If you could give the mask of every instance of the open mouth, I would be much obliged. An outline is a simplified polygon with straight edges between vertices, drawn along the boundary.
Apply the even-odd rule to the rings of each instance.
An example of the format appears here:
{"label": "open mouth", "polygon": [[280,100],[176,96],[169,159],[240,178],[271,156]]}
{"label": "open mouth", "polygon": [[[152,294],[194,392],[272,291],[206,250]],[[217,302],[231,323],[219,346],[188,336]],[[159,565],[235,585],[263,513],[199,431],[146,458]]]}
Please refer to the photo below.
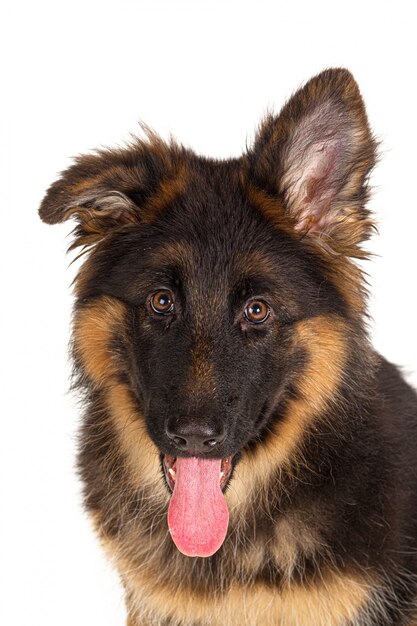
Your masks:
{"label": "open mouth", "polygon": [[165,454],[162,459],[167,485],[172,493],[168,509],[168,527],[172,538],[179,551],[188,556],[208,557],[215,553],[224,542],[227,532],[229,520],[229,514],[224,492],[233,470],[233,455],[223,459],[191,457],[175,457]]}
{"label": "open mouth", "polygon": [[[166,481],[168,486],[173,493],[177,476],[177,458],[169,455],[164,455],[162,461]],[[220,489],[224,491],[230,479],[233,467],[233,455],[232,455],[221,460],[219,476],[219,481]]]}

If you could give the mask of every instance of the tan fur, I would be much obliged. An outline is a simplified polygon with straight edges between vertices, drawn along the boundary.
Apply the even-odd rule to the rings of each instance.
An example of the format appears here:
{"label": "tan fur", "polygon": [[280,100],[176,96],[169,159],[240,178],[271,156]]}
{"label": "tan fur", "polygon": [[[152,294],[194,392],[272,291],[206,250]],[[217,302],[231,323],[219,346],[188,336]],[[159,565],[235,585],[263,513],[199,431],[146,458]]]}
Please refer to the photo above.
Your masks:
{"label": "tan fur", "polygon": [[122,330],[124,321],[125,307],[121,302],[112,298],[103,296],[98,298],[87,306],[78,310],[74,320],[74,332],[73,336],[76,356],[81,359],[86,373],[96,387],[106,386],[122,369],[116,355],[111,349],[111,341],[117,329]]}
{"label": "tan fur", "polygon": [[128,387],[116,381],[115,376],[122,371],[117,355],[111,350],[111,342],[116,331],[123,332],[125,308],[121,302],[108,297],[100,297],[86,307],[78,310],[74,322],[74,334],[75,354],[81,359],[84,370],[96,387],[106,388],[106,401],[123,450],[129,463],[132,477],[136,477],[136,485],[140,486],[147,482],[154,484],[160,498],[167,495],[162,482],[154,479],[159,476],[159,458],[157,449],[147,434],[143,416],[138,412]]}
{"label": "tan fur", "polygon": [[305,557],[313,559],[316,553],[327,549],[322,540],[318,535],[302,518],[302,512],[288,512],[277,521],[274,530],[274,538],[270,548],[276,563],[283,573],[285,579],[289,582],[297,572],[298,564]]}
{"label": "tan fur", "polygon": [[354,573],[324,572],[322,578],[313,583],[302,585],[286,585],[279,591],[261,583],[245,587],[235,584],[224,594],[201,594],[182,588],[174,578],[171,585],[164,585],[147,576],[146,571],[136,572],[131,571],[125,579],[133,597],[137,620],[134,625],[141,624],[143,619],[151,626],[160,625],[160,616],[170,616],[175,626],[193,626],[201,622],[216,626],[252,626],[259,623],[268,626],[340,626],[353,619],[370,598],[372,587],[369,580]]}
{"label": "tan fur", "polygon": [[113,423],[116,427],[119,440],[129,466],[132,484],[138,487],[148,484],[152,484],[155,498],[168,502],[168,494],[162,480],[160,480],[159,452],[147,433],[143,416],[139,413],[132,399],[129,389],[125,385],[119,384],[108,388],[107,393],[107,401],[111,414]]}
{"label": "tan fur", "polygon": [[266,192],[255,187],[246,180],[246,175],[242,173],[241,180],[248,198],[280,231],[284,231],[294,237],[294,228],[295,220],[285,213],[283,202],[279,197],[271,196]]}
{"label": "tan fur", "polygon": [[209,397],[215,390],[217,385],[217,381],[214,364],[212,358],[212,350],[210,342],[206,339],[202,338],[198,338],[193,346],[191,354],[191,363],[185,384],[188,396],[197,402],[199,398]]}
{"label": "tan fur", "polygon": [[156,219],[160,211],[174,201],[177,197],[185,192],[187,186],[188,174],[185,164],[180,164],[168,179],[162,179],[155,194],[148,199],[143,208],[141,207],[142,220],[141,221],[145,223],[150,223]]}
{"label": "tan fur", "polygon": [[233,480],[226,495],[230,508],[239,507],[250,500],[248,496],[248,484],[255,492],[269,482],[269,477],[280,468],[290,469],[290,463],[296,463],[302,459],[301,445],[303,437],[328,404],[335,396],[340,379],[346,352],[344,322],[336,316],[320,316],[315,318],[304,320],[295,325],[295,344],[306,349],[308,356],[308,362],[298,384],[300,397],[290,402],[283,418],[273,425],[269,436],[262,445],[253,451],[245,451],[235,471]]}
{"label": "tan fur", "polygon": [[[98,187],[103,183],[106,177],[106,173],[102,172],[96,175],[87,177],[80,180],[75,183],[68,188],[68,193],[71,194],[77,195]],[[109,173],[109,170],[107,170],[107,177]],[[114,168],[110,169],[113,173]]]}
{"label": "tan fur", "polygon": [[276,262],[271,259],[271,257],[261,250],[251,250],[249,251],[241,252],[239,256],[236,260],[236,264],[239,270],[244,274],[251,275],[254,271],[267,277],[271,277],[271,279],[276,279],[276,275],[277,271]]}
{"label": "tan fur", "polygon": [[192,257],[194,253],[194,248],[189,243],[181,241],[172,241],[165,244],[150,252],[149,257],[149,261],[151,265],[153,264],[157,267],[168,259],[170,263],[174,263],[181,267],[185,265]]}
{"label": "tan fur", "polygon": [[[344,301],[349,305],[352,311],[359,315],[363,315],[366,308],[366,288],[364,284],[362,271],[358,265],[347,258],[343,256],[336,257],[330,252],[322,248],[318,251],[325,262],[325,273],[330,282],[334,284],[343,297]],[[365,258],[366,254],[361,255]]]}

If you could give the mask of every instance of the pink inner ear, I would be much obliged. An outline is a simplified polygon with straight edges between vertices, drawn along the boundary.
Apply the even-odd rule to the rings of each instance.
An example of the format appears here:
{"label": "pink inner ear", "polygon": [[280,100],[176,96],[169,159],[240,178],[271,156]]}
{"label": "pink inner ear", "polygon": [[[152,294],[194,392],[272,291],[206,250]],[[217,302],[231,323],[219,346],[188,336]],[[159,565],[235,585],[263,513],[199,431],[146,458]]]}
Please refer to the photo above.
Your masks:
{"label": "pink inner ear", "polygon": [[355,131],[349,111],[345,110],[338,101],[330,99],[317,105],[298,120],[286,142],[283,153],[283,167],[284,173],[281,180],[281,188],[285,196],[289,211],[296,220],[296,231],[303,232],[310,231],[323,232],[330,229],[337,219],[337,212],[333,208],[333,203],[349,176],[349,153],[353,148],[355,137]]}
{"label": "pink inner ear", "polygon": [[341,143],[335,140],[330,141],[308,147],[308,161],[305,168],[301,168],[301,176],[296,185],[289,191],[297,217],[297,222],[295,229],[299,232],[314,231],[318,232],[326,230],[331,224],[334,218],[331,212],[331,203],[340,188],[340,182],[337,175],[338,168],[341,164]]}

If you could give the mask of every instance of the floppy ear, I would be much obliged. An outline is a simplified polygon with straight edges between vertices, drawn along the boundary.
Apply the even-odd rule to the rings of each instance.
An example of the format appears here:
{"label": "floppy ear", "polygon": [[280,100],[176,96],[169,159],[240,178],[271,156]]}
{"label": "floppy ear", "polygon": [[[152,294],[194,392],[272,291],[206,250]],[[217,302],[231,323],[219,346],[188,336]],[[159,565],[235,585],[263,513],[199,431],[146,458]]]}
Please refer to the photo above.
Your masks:
{"label": "floppy ear", "polygon": [[364,206],[368,196],[368,176],[376,161],[376,144],[370,131],[364,106],[358,87],[350,72],[344,69],[328,69],[312,79],[289,100],[278,116],[269,115],[261,125],[252,150],[248,153],[250,176],[255,185],[270,195],[277,196],[282,200],[286,214],[290,217],[296,232],[318,238],[326,245],[338,251],[353,254],[358,250],[358,244],[369,237],[372,223]]}
{"label": "floppy ear", "polygon": [[148,141],[138,140],[127,149],[101,150],[93,154],[77,157],[74,162],[48,190],[40,206],[39,215],[44,222],[51,224],[62,222],[73,217],[79,222],[75,230],[75,241],[71,248],[81,245],[92,245],[107,235],[129,224],[137,224],[149,220],[182,189],[183,181],[181,159],[176,158],[180,155],[181,150],[172,143],[167,145],[149,130]]}

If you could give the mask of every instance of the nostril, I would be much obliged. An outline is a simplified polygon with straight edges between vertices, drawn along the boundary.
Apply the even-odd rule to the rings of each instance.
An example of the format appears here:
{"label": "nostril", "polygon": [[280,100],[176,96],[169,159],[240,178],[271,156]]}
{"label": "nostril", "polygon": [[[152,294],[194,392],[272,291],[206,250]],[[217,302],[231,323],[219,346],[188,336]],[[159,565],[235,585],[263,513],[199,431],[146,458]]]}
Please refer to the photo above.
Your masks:
{"label": "nostril", "polygon": [[210,439],[203,442],[204,447],[212,448],[217,445],[217,444],[221,442],[215,439]]}
{"label": "nostril", "polygon": [[222,443],[225,437],[225,431],[224,426],[220,421],[216,421],[212,419],[201,419],[191,418],[187,416],[173,416],[167,422],[165,429],[166,434],[171,441],[171,444],[179,451],[187,451],[192,454],[203,453],[207,453],[216,448]]}
{"label": "nostril", "polygon": [[172,437],[172,440],[177,447],[183,449],[185,449],[187,446],[187,442],[184,438],[176,436]]}

